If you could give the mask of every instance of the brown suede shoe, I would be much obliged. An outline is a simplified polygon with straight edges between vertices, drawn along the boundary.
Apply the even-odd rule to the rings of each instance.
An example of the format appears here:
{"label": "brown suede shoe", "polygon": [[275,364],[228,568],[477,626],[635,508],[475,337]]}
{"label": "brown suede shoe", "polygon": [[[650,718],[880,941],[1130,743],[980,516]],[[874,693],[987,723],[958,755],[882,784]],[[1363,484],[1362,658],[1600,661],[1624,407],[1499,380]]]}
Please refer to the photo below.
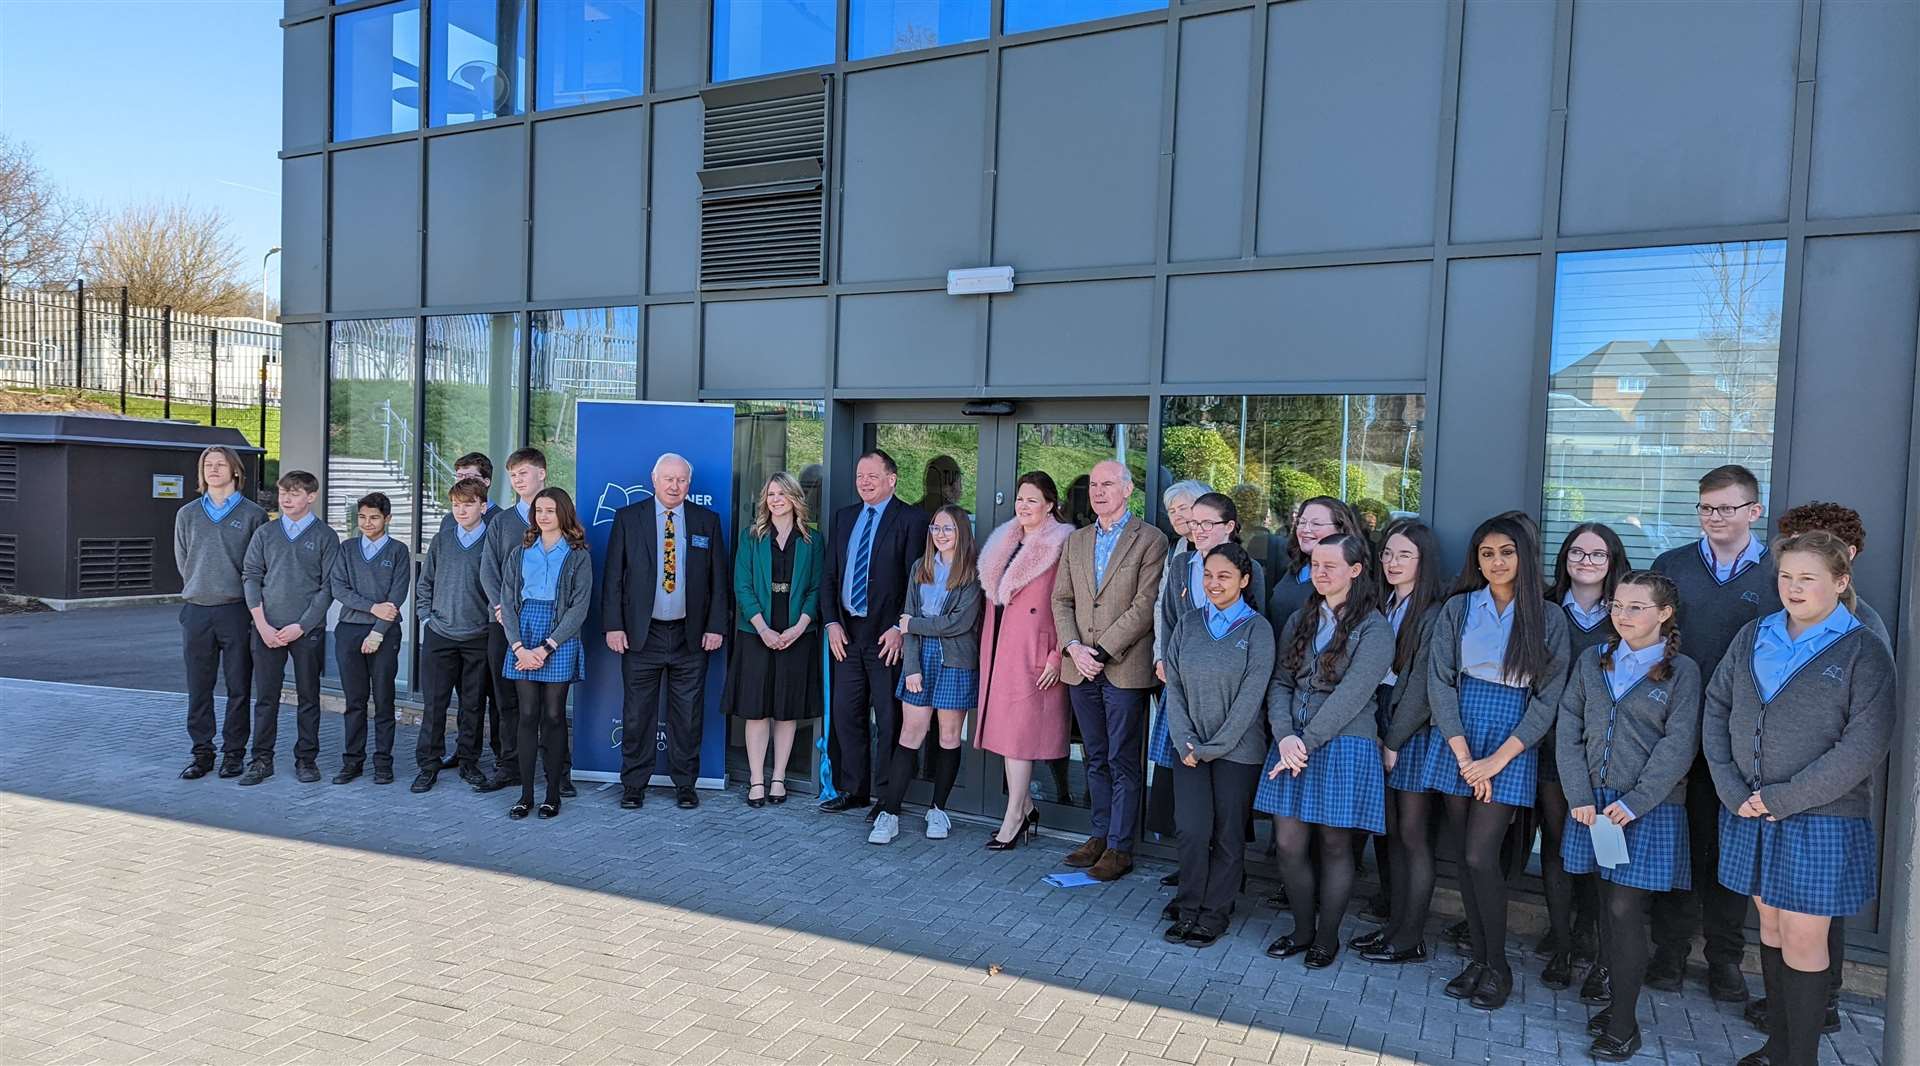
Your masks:
{"label": "brown suede shoe", "polygon": [[1106,839],[1095,837],[1089,839],[1063,859],[1064,864],[1071,867],[1080,868],[1092,867],[1107,851]]}
{"label": "brown suede shoe", "polygon": [[1130,853],[1117,850],[1106,850],[1088,872],[1093,879],[1104,882],[1114,881],[1133,870],[1133,861]]}

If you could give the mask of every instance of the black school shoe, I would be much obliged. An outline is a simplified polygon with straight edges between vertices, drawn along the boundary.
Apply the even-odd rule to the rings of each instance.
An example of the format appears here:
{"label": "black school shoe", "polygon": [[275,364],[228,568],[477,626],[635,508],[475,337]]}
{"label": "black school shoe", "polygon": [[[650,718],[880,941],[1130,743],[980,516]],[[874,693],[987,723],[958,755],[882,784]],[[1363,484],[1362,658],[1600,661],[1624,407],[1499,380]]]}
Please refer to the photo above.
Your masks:
{"label": "black school shoe", "polygon": [[1680,992],[1683,988],[1687,956],[1672,951],[1656,951],[1647,967],[1644,979],[1645,987],[1666,992]]}
{"label": "black school shoe", "polygon": [[1489,970],[1485,964],[1475,961],[1470,963],[1455,977],[1444,986],[1444,992],[1448,997],[1456,999],[1467,999],[1472,996],[1480,980]]}
{"label": "black school shoe", "polygon": [[1561,952],[1552,956],[1541,973],[1540,982],[1545,987],[1557,990],[1568,988],[1572,982],[1573,958],[1571,952]]}
{"label": "black school shoe", "polygon": [[624,788],[619,807],[624,810],[638,810],[644,805],[645,792],[643,788]]}
{"label": "black school shoe", "polygon": [[1631,1058],[1641,1050],[1643,1045],[1642,1035],[1637,1027],[1624,1039],[1615,1037],[1603,1032],[1595,1036],[1590,1046],[1589,1053],[1593,1058],[1601,1061],[1622,1062]]}
{"label": "black school shoe", "polygon": [[[489,781],[474,762],[458,766],[458,775],[462,781],[472,786],[478,791],[482,791]],[[443,762],[442,769],[446,768]]]}
{"label": "black school shoe", "polygon": [[439,771],[437,763],[421,770],[409,787],[412,793],[425,793],[431,790],[436,782]]}
{"label": "black school shoe", "polygon": [[1473,992],[1468,1004],[1477,1009],[1490,1011],[1499,1009],[1505,1005],[1513,990],[1514,978],[1510,970],[1505,972],[1493,970],[1489,967],[1484,970]]}
{"label": "black school shoe", "polygon": [[390,765],[377,765],[372,773],[372,780],[375,785],[383,785],[392,784],[395,779],[394,771]]}
{"label": "black school shoe", "polygon": [[295,764],[295,778],[302,783],[318,783],[321,779],[321,775],[315,762],[308,760],[297,760]]}
{"label": "black school shoe", "polygon": [[[1767,996],[1750,999],[1743,1012],[1743,1017],[1755,1029],[1763,1034],[1768,1034]],[[1838,995],[1834,994],[1829,997],[1822,1024],[1822,1033],[1831,1034],[1839,1032],[1842,1026],[1840,1014]]]}
{"label": "black school shoe", "polygon": [[344,764],[341,769],[332,779],[332,784],[337,785],[347,784],[361,776],[363,769],[360,764]]}
{"label": "black school shoe", "polygon": [[519,787],[521,783],[517,773],[513,773],[497,768],[495,773],[480,784],[474,786],[474,791],[480,793],[489,793],[505,789],[509,787]]}
{"label": "black school shoe", "polygon": [[1224,931],[1211,929],[1202,926],[1197,922],[1191,925],[1183,941],[1185,945],[1196,949],[1210,946],[1217,941]]}
{"label": "black school shoe", "polygon": [[185,780],[196,780],[212,772],[214,768],[214,760],[210,757],[205,758],[195,758],[180,772],[179,777]]}
{"label": "black school shoe", "polygon": [[241,756],[227,756],[221,761],[218,777],[225,779],[236,778],[242,776],[245,770],[244,761]]}
{"label": "black school shoe", "polygon": [[1707,970],[1707,981],[1710,997],[1717,1002],[1744,1003],[1749,999],[1750,992],[1744,976],[1736,963],[1709,963]]}
{"label": "black school shoe", "polygon": [[1163,932],[1163,938],[1166,942],[1175,944],[1182,943],[1193,928],[1193,923],[1176,917],[1168,928]]}
{"label": "black school shoe", "polygon": [[570,778],[563,778],[559,788],[558,796],[564,799],[577,798],[577,791],[574,784]]}
{"label": "black school shoe", "polygon": [[248,787],[260,784],[274,774],[273,764],[271,760],[255,760],[247,769],[238,782],[239,785]]}
{"label": "black school shoe", "polygon": [[1579,992],[1579,998],[1584,1004],[1609,1004],[1612,1000],[1610,977],[1610,970],[1604,965],[1596,964],[1589,969]]}

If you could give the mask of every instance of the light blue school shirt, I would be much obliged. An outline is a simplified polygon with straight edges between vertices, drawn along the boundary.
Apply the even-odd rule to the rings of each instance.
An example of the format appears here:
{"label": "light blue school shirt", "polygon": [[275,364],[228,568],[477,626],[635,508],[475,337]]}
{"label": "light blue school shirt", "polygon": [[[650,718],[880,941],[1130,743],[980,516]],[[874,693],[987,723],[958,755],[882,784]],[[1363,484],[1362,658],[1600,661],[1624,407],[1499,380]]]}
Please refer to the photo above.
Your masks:
{"label": "light blue school shirt", "polygon": [[313,522],[317,516],[310,510],[303,518],[297,521],[290,520],[283,514],[280,520],[288,540],[297,540]]}
{"label": "light blue school shirt", "polygon": [[1723,584],[1731,580],[1749,567],[1758,563],[1764,554],[1764,547],[1750,533],[1747,544],[1731,565],[1723,566],[1719,563],[1707,538],[1703,536],[1697,543],[1702,556],[1718,582]]}
{"label": "light blue school shirt", "polygon": [[921,583],[919,587],[920,599],[920,612],[923,617],[936,617],[943,611],[947,596],[948,588],[947,584],[951,570],[950,564],[941,560],[936,555],[933,571],[933,579],[931,583]]}
{"label": "light blue school shirt", "polygon": [[1613,665],[1607,674],[1607,680],[1613,699],[1617,702],[1642,679],[1663,659],[1665,652],[1665,640],[1657,640],[1646,648],[1638,650],[1631,649],[1622,641],[1615,649],[1612,656]]}
{"label": "light blue school shirt", "polygon": [[558,584],[571,548],[564,537],[556,540],[549,550],[539,538],[523,552],[521,597],[523,602],[539,600],[551,601],[556,598]]}
{"label": "light blue school shirt", "polygon": [[209,518],[216,524],[220,524],[229,513],[237,506],[241,499],[241,495],[238,491],[229,494],[224,503],[219,505],[212,503],[210,496],[203,494],[200,499],[203,509]]}
{"label": "light blue school shirt", "polygon": [[1511,685],[1502,665],[1514,622],[1516,603],[1510,601],[1504,613],[1497,611],[1489,588],[1482,588],[1470,594],[1460,639],[1460,673],[1497,684]]}
{"label": "light blue school shirt", "polygon": [[[1400,630],[1408,611],[1409,601],[1397,599],[1388,605],[1386,616],[1397,639]],[[1390,687],[1396,685],[1398,680],[1398,675],[1396,671],[1390,670],[1380,684]]]}
{"label": "light blue school shirt", "polygon": [[372,561],[384,548],[390,539],[388,535],[384,534],[376,540],[368,540],[364,537],[360,538],[363,557],[366,561]]}
{"label": "light blue school shirt", "polygon": [[484,519],[470,531],[456,523],[454,527],[458,540],[463,548],[469,548],[486,535],[487,527]]}
{"label": "light blue school shirt", "polygon": [[1826,619],[1805,629],[1797,639],[1790,636],[1787,629],[1788,616],[1784,609],[1767,616],[1760,623],[1755,642],[1752,665],[1756,682],[1763,701],[1770,701],[1795,673],[1837,640],[1861,624],[1843,603],[1838,603]]}
{"label": "light blue school shirt", "polygon": [[1572,620],[1584,630],[1592,631],[1608,618],[1609,608],[1605,599],[1596,602],[1593,608],[1589,609],[1580,606],[1570,590],[1563,599],[1562,603]]}
{"label": "light blue school shirt", "polygon": [[1257,614],[1243,596],[1223,611],[1209,601],[1205,601],[1204,615],[1210,635],[1217,640],[1221,639],[1242,621]]}

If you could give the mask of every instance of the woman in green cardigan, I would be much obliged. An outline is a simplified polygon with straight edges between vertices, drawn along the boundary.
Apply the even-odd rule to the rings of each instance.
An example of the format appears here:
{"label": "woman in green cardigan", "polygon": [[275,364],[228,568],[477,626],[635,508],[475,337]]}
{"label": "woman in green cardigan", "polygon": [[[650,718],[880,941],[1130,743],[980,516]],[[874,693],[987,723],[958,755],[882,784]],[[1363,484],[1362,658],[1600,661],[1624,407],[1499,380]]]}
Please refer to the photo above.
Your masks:
{"label": "woman in green cardigan", "polygon": [[[822,716],[821,658],[816,628],[821,567],[821,546],[808,526],[807,500],[799,483],[785,471],[772,474],[757,500],[753,525],[742,538],[735,559],[734,591],[738,632],[748,635],[734,641],[723,702],[730,713],[743,722],[751,779],[744,801],[752,808],[786,802],[785,778],[798,723]],[[762,777],[770,737],[775,751],[772,776]]]}

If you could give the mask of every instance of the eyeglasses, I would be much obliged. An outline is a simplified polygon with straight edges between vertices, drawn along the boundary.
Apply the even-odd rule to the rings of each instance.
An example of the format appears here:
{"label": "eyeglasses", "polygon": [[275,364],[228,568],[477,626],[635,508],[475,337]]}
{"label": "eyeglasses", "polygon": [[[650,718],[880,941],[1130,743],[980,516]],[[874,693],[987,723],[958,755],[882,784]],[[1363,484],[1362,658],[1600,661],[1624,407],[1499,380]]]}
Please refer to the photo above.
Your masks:
{"label": "eyeglasses", "polygon": [[1220,520],[1192,519],[1189,523],[1190,532],[1207,533],[1217,528],[1223,528],[1231,524],[1228,520]]}
{"label": "eyeglasses", "polygon": [[935,535],[952,535],[957,533],[957,527],[952,525],[933,525],[929,527],[929,533]]}
{"label": "eyeglasses", "polygon": [[1296,523],[1297,528],[1303,530],[1320,530],[1337,528],[1335,522],[1320,520],[1301,520]]}
{"label": "eyeglasses", "polygon": [[1610,553],[1605,549],[1589,551],[1576,548],[1568,550],[1567,558],[1571,562],[1576,563],[1589,562],[1597,564],[1606,564],[1610,558]]}
{"label": "eyeglasses", "polygon": [[1631,604],[1618,600],[1608,603],[1610,613],[1628,618],[1635,618],[1646,612],[1658,610],[1657,605],[1647,604]]}
{"label": "eyeglasses", "polygon": [[1731,518],[1746,508],[1753,506],[1760,501],[1755,500],[1736,505],[1716,505],[1696,504],[1695,511],[1702,517],[1718,517],[1724,519]]}
{"label": "eyeglasses", "polygon": [[1419,553],[1415,550],[1392,552],[1383,550],[1380,554],[1380,558],[1383,563],[1390,563],[1410,564],[1418,561]]}

